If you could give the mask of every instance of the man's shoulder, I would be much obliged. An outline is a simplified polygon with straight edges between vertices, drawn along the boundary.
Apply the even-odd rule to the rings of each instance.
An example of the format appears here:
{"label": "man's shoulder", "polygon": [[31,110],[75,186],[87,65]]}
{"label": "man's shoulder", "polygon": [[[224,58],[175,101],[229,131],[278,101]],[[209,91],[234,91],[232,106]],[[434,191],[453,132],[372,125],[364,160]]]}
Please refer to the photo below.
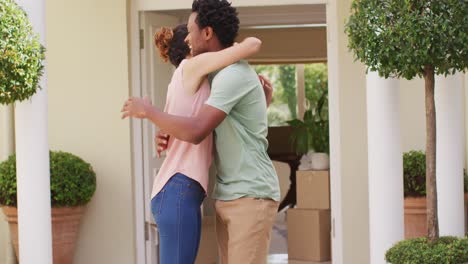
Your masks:
{"label": "man's shoulder", "polygon": [[240,79],[242,80],[252,73],[253,69],[250,66],[246,61],[241,60],[222,69],[215,73],[216,74],[212,77],[215,79],[219,79],[219,78],[223,79],[228,78]]}
{"label": "man's shoulder", "polygon": [[225,67],[219,71],[217,75],[230,74],[237,74],[252,70],[251,69],[249,63],[243,60],[237,62]]}

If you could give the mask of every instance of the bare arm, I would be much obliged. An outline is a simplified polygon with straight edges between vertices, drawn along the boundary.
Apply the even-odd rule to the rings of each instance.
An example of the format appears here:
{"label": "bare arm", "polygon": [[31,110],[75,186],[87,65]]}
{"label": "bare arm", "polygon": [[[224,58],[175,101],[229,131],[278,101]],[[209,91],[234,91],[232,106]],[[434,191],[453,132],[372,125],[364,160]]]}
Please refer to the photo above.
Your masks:
{"label": "bare arm", "polygon": [[190,59],[184,64],[183,72],[183,81],[184,85],[193,92],[197,91],[203,78],[210,73],[223,68],[240,60],[251,56],[259,51],[262,43],[260,40],[254,37],[247,38],[239,44],[230,47],[216,52],[208,52],[200,54]]}
{"label": "bare arm", "polygon": [[155,124],[166,133],[174,137],[194,144],[198,144],[204,140],[224,119],[226,117],[226,113],[216,108],[205,104],[202,108],[197,116],[193,117],[182,117],[168,114],[153,107],[148,99],[136,98],[133,97],[127,100],[122,110],[123,113],[122,118],[131,117],[146,118]]}

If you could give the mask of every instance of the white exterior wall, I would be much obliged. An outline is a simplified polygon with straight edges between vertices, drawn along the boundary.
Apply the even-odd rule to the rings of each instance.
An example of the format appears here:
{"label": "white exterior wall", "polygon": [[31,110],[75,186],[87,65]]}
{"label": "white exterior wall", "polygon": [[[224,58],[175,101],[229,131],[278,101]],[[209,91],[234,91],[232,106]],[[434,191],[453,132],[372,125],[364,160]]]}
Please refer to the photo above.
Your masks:
{"label": "white exterior wall", "polygon": [[74,263],[79,264],[98,264],[102,263],[127,264],[135,262],[134,223],[133,211],[134,204],[133,197],[131,164],[130,125],[128,120],[121,120],[120,111],[123,103],[129,95],[127,33],[127,0],[85,0],[81,1],[61,0],[48,0],[47,5],[47,53],[49,76],[49,137],[51,149],[67,151],[76,154],[91,164],[97,175],[97,190],[88,207],[81,226]]}
{"label": "white exterior wall", "polygon": [[338,46],[338,70],[339,94],[339,121],[340,129],[339,133],[340,147],[339,157],[340,161],[340,174],[342,190],[341,196],[343,241],[343,262],[352,264],[369,263],[370,248],[369,239],[368,181],[367,136],[365,69],[362,64],[354,62],[353,55],[348,51],[347,42],[347,37],[344,32],[344,21],[349,15],[351,0],[344,0],[337,4]]}
{"label": "white exterior wall", "polygon": [[424,79],[416,78],[409,81],[408,80],[400,79],[400,107],[402,143],[402,151],[405,152],[412,150],[420,150],[425,151],[426,130],[425,123],[425,104]]}

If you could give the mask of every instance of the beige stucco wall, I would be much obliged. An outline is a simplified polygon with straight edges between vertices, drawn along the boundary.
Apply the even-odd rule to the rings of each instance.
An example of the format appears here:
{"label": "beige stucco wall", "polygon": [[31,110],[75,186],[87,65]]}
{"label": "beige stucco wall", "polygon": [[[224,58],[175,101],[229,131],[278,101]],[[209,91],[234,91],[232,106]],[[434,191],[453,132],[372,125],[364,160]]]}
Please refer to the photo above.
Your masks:
{"label": "beige stucco wall", "polygon": [[402,147],[403,152],[414,150],[425,150],[425,139],[426,135],[425,118],[425,104],[424,79],[416,78],[410,81],[406,80],[400,80],[400,106]]}
{"label": "beige stucco wall", "polygon": [[[403,151],[416,150],[425,150],[426,131],[425,122],[425,103],[424,80],[420,78],[416,78],[410,81],[404,80],[400,80],[400,95],[402,142]],[[468,109],[465,104],[468,100],[468,94],[466,91],[468,84],[468,74],[464,74],[463,91],[464,91],[465,119],[465,169],[468,164],[468,158],[466,154],[468,149],[468,135],[466,131],[468,131]]]}
{"label": "beige stucco wall", "polygon": [[367,139],[366,99],[365,78],[365,68],[360,64],[355,62],[347,47],[347,38],[344,32],[344,19],[348,17],[351,0],[342,0],[338,5],[338,15],[336,23],[338,24],[338,51],[339,89],[340,93],[339,99],[341,158],[341,173],[342,196],[343,238],[343,259],[344,263],[354,264],[369,263],[369,217],[368,206]]}
{"label": "beige stucco wall", "polygon": [[134,263],[135,254],[133,209],[133,202],[129,121],[120,119],[120,109],[129,92],[128,77],[127,20],[127,0],[49,0],[46,1],[47,53],[49,101],[49,141],[51,149],[68,151],[78,155],[93,165],[97,175],[97,190],[87,210],[82,223],[74,264],[99,264],[103,263],[124,264]]}
{"label": "beige stucco wall", "polygon": [[5,156],[6,148],[6,144],[4,134],[5,136],[6,127],[5,116],[4,116],[6,112],[6,106],[4,106],[0,105],[0,162],[1,162],[6,159],[6,154]]}

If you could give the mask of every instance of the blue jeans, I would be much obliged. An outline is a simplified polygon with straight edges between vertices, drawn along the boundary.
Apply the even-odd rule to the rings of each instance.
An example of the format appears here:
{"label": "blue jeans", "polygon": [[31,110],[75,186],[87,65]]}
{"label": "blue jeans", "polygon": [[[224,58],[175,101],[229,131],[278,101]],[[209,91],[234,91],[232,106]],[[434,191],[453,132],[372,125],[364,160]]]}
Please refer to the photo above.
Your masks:
{"label": "blue jeans", "polygon": [[159,231],[160,253],[160,264],[194,264],[199,246],[201,234],[201,204],[205,197],[205,191],[198,182],[182,174],[177,173],[169,180],[163,188],[151,201],[152,213],[154,217]]}

